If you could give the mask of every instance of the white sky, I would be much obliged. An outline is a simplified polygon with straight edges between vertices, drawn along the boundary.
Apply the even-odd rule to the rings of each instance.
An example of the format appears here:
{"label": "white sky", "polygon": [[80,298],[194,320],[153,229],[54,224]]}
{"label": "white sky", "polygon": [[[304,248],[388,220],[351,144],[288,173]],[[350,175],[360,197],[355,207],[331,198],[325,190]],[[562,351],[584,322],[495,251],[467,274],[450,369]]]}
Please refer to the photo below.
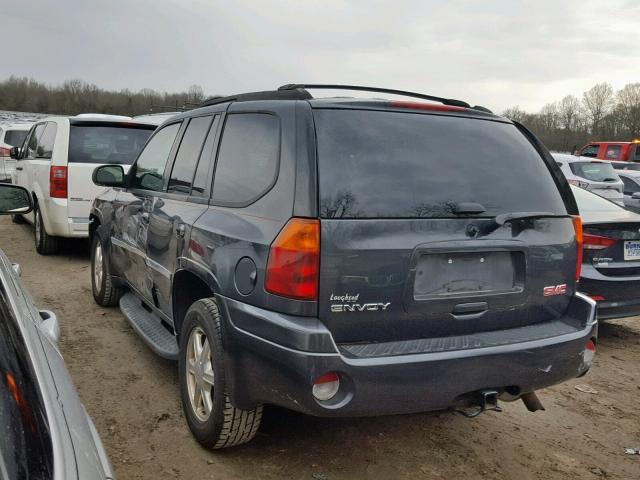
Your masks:
{"label": "white sky", "polygon": [[0,0],[0,21],[3,45],[0,49],[0,80],[12,75],[29,76],[54,85],[70,78],[79,78],[105,88],[138,90],[145,87],[163,91],[184,91],[192,84],[200,84],[207,94],[226,94],[274,88],[285,83],[351,83],[409,90],[466,100],[499,111],[514,104],[531,111],[571,93],[579,96],[596,83],[608,81],[617,89],[627,83],[640,81],[640,0],[437,1],[335,0],[313,1],[117,0]]}

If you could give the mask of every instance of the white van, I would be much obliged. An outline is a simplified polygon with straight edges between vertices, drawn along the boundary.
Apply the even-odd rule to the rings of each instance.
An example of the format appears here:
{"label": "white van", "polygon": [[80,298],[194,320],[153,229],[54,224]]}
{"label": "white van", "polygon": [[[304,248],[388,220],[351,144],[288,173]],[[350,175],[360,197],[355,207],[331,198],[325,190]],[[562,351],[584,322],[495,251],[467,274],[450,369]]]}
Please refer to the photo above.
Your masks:
{"label": "white van", "polygon": [[89,212],[93,199],[105,189],[92,183],[92,171],[101,164],[122,164],[126,172],[157,125],[118,116],[84,114],[76,117],[51,117],[43,119],[32,126],[22,147],[16,156],[17,162],[12,182],[26,188],[33,194],[35,205],[34,212],[26,216],[13,216],[14,221],[18,223],[25,219],[33,224],[37,251],[41,254],[51,254],[57,251],[61,237],[88,238]]}

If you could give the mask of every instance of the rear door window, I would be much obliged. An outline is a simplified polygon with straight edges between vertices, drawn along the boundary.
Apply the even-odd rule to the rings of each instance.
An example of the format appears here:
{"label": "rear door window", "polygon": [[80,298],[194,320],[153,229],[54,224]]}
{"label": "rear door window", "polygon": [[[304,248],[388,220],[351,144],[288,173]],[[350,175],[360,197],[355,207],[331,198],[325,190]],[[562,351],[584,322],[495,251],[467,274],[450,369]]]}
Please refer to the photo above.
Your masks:
{"label": "rear door window", "polygon": [[25,158],[30,159],[35,159],[36,157],[39,143],[39,139],[41,136],[47,124],[43,123],[36,126],[31,136],[30,137]]}
{"label": "rear door window", "polygon": [[589,145],[583,149],[580,154],[582,156],[594,158],[597,158],[599,147],[599,145]]}
{"label": "rear door window", "polygon": [[618,178],[616,173],[611,164],[602,162],[572,162],[570,165],[571,170],[575,175],[585,179],[597,182],[610,182],[617,181]]}
{"label": "rear door window", "polygon": [[28,133],[28,130],[6,130],[4,139],[4,143],[8,144],[12,146],[22,146],[23,143]]}
{"label": "rear door window", "polygon": [[131,165],[155,128],[149,126],[124,126],[96,124],[89,121],[71,125],[69,144],[69,163],[114,164]]}
{"label": "rear door window", "polygon": [[220,120],[220,115],[216,115],[210,128],[205,142],[202,151],[194,178],[190,196],[203,197],[208,194],[208,186],[210,186],[209,170],[213,161],[214,155],[213,156],[217,131]]}
{"label": "rear door window", "polygon": [[621,149],[621,145],[607,145],[605,151],[605,159],[610,160],[616,160],[620,158]]}
{"label": "rear door window", "polygon": [[175,123],[167,126],[158,131],[150,140],[138,157],[135,166],[135,173],[131,181],[131,187],[147,190],[158,191],[162,190],[164,172],[175,140],[182,123]]}
{"label": "rear door window", "polygon": [[41,136],[37,147],[36,158],[43,159],[51,159],[56,135],[57,131],[57,127],[56,123],[52,122],[47,122],[46,126]]}
{"label": "rear door window", "polygon": [[566,215],[566,208],[557,187],[542,158],[513,124],[479,119],[434,115],[371,111],[318,109],[314,113],[316,127],[321,216],[325,218],[419,218],[456,217],[456,205],[465,202],[481,203],[485,210],[481,216],[492,216],[513,211],[549,211]]}
{"label": "rear door window", "polygon": [[182,138],[179,149],[178,149],[168,185],[168,192],[190,194],[196,167],[204,143],[212,121],[213,116],[204,116],[202,117],[196,117],[191,119]]}
{"label": "rear door window", "polygon": [[233,206],[238,206],[252,203],[269,190],[276,180],[279,163],[280,133],[279,119],[274,115],[263,113],[235,113],[227,116],[222,136],[215,173],[212,199],[215,203]]}

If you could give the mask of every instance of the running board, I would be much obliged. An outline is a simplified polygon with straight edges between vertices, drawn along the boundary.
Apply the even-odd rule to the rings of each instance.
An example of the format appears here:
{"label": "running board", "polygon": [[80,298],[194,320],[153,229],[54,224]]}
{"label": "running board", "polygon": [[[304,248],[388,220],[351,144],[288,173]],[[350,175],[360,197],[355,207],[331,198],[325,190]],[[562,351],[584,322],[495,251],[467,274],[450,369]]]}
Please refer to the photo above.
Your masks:
{"label": "running board", "polygon": [[159,317],[145,309],[140,299],[134,293],[127,293],[120,298],[119,306],[122,312],[133,328],[142,338],[155,353],[164,358],[172,360],[177,360],[179,351],[176,337],[164,327]]}

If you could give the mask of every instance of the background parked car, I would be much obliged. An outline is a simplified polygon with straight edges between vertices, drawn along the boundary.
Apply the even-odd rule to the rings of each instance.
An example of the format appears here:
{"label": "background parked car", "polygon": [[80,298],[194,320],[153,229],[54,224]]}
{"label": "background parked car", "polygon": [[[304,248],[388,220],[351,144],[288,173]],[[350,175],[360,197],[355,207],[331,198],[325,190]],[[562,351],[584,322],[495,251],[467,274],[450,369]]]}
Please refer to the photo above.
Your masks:
{"label": "background parked car", "polygon": [[19,222],[24,218],[35,224],[34,233],[37,251],[43,255],[57,252],[60,237],[84,238],[88,236],[89,212],[93,198],[105,189],[93,185],[91,178],[93,170],[99,164],[118,164],[127,169],[135,159],[150,135],[156,127],[155,123],[139,122],[123,117],[91,114],[74,117],[50,117],[36,123],[31,129],[20,152],[14,151],[15,156],[19,157],[14,176],[14,183],[29,189],[35,202],[34,213],[28,216],[13,216],[14,220]]}
{"label": "background parked car", "polygon": [[11,181],[15,166],[16,161],[10,157],[10,151],[12,147],[22,146],[27,134],[31,127],[32,123],[20,123],[16,124],[0,125],[0,181]]}
{"label": "background parked car", "polygon": [[[4,253],[0,251],[0,381],[0,430],[0,479],[95,480],[113,478],[113,473],[103,446],[92,422],[81,404],[56,345],[59,335],[59,325],[55,315],[48,311],[38,311],[18,278],[19,268],[10,264]],[[0,184],[0,214],[27,212],[31,209],[32,201],[28,191],[18,186]]]}
{"label": "background parked car", "polygon": [[640,315],[640,215],[629,211],[608,200],[579,188],[572,187],[583,223],[583,263],[579,286],[580,290],[598,302],[598,319],[619,318]]}
{"label": "background parked car", "polygon": [[592,142],[578,150],[575,155],[606,160],[616,160],[632,162],[640,162],[640,140],[634,140],[629,142],[603,141]]}
{"label": "background parked car", "polygon": [[640,171],[632,170],[619,170],[617,172],[624,185],[624,207],[630,210],[640,214]]}
{"label": "background parked car", "polygon": [[600,161],[568,154],[552,153],[553,157],[570,184],[583,188],[617,203],[624,206],[623,187],[623,183],[617,174],[610,162]]}
{"label": "background parked car", "polygon": [[610,161],[611,164],[615,170],[631,170],[640,171],[640,162],[636,162],[614,161]]}

